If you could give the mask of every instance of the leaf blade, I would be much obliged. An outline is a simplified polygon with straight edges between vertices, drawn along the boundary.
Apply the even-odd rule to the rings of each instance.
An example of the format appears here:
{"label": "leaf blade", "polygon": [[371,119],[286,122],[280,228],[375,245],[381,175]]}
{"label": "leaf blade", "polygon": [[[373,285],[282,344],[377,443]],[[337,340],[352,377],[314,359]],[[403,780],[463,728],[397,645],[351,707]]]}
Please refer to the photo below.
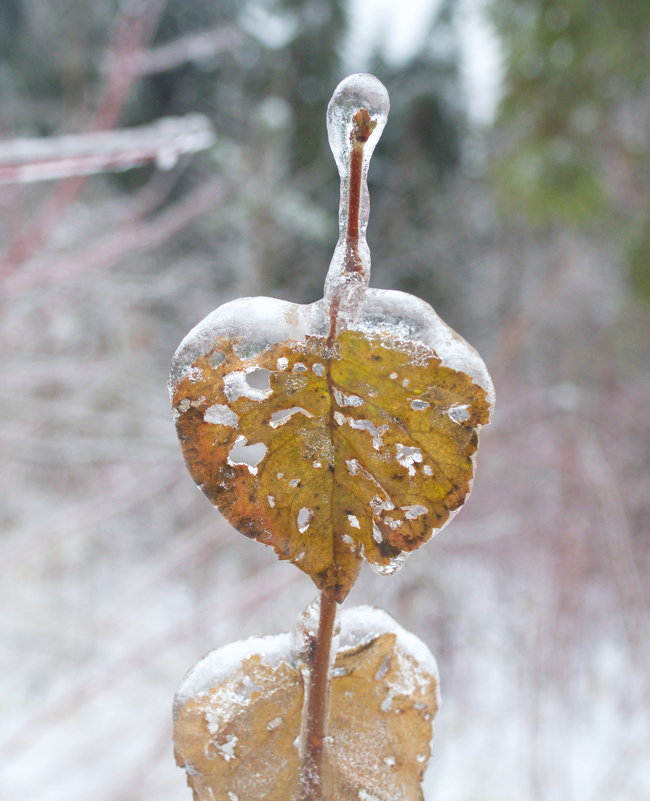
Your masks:
{"label": "leaf blade", "polygon": [[[387,569],[404,554],[416,549],[447,522],[469,493],[477,444],[476,429],[490,420],[487,392],[464,373],[444,365],[432,349],[402,341],[385,333],[371,334],[348,330],[338,336],[334,350],[328,349],[324,337],[308,336],[302,341],[279,342],[252,356],[239,356],[239,341],[220,337],[209,351],[195,360],[174,388],[173,403],[178,413],[177,428],[190,473],[205,493],[240,532],[273,547],[280,559],[289,559],[314,579],[318,587],[333,589],[338,600],[343,600],[354,582],[363,556],[378,570]],[[257,463],[232,455],[257,447],[262,455]],[[249,382],[263,372],[269,387],[262,390]]]}

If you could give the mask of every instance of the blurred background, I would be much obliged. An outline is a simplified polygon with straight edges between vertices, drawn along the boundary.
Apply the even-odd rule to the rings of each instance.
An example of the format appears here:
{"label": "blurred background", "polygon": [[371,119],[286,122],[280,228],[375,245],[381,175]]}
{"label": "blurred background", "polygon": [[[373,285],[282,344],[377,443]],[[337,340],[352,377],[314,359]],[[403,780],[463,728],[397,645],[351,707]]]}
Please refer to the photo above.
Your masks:
{"label": "blurred background", "polygon": [[497,386],[496,420],[483,434],[474,493],[460,517],[391,579],[364,572],[348,603],[377,603],[426,641],[439,660],[443,700],[426,788],[427,801],[639,801],[650,798],[650,377],[647,366],[650,331],[650,70],[650,5],[644,0],[597,4],[579,0],[166,0],[0,0],[0,299],[1,363],[0,798],[4,801],[176,801],[190,798],[182,771],[173,766],[170,703],[185,671],[206,652],[239,637],[287,630],[315,590],[301,573],[230,529],[196,490],[182,462],[167,401],[166,376],[172,352],[185,333],[212,308],[236,296],[266,294],[305,303],[318,299],[337,233],[338,179],[326,140],[324,110],[335,85],[349,72],[373,71],[389,89],[393,111],[370,170],[372,286],[403,289],[423,297],[483,354]]}

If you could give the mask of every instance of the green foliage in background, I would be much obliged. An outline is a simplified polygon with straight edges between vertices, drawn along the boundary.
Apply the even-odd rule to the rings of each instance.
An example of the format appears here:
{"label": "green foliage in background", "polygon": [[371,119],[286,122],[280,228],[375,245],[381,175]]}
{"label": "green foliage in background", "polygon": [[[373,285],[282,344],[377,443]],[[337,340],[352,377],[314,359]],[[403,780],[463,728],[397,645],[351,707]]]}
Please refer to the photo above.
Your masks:
{"label": "green foliage in background", "polygon": [[650,88],[648,77],[648,48],[650,40],[650,4],[643,0],[596,4],[585,0],[565,0],[561,3],[535,0],[493,0],[490,10],[503,47],[505,91],[497,124],[497,159],[494,170],[505,209],[523,210],[532,222],[607,226],[628,256],[633,285],[647,297],[650,243],[647,222],[649,216],[647,188],[650,177],[650,149],[648,135]]}

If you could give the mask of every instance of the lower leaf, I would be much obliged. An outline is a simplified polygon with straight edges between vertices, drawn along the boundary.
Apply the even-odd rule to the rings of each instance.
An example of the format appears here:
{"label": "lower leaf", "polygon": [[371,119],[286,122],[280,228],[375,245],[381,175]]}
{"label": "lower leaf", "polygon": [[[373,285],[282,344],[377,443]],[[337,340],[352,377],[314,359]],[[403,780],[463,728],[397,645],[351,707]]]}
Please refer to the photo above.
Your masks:
{"label": "lower leaf", "polygon": [[[297,801],[299,794],[299,744],[304,688],[301,659],[291,635],[285,634],[234,643],[208,655],[191,670],[176,696],[174,734],[177,763],[186,769],[196,801],[261,801]],[[342,612],[339,646],[332,672],[331,705],[325,779],[331,798],[344,801],[422,801],[421,778],[430,756],[433,720],[438,708],[438,682],[435,661],[425,645],[381,610],[359,606]]]}

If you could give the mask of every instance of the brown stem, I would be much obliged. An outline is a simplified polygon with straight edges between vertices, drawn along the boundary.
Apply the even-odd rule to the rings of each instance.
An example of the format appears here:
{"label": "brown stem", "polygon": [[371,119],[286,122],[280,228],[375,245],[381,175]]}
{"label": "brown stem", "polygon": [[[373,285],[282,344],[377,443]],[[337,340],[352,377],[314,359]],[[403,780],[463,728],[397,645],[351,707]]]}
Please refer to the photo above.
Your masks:
{"label": "brown stem", "polygon": [[300,775],[300,784],[301,788],[300,801],[328,801],[323,793],[323,769],[329,710],[329,703],[331,680],[331,651],[337,604],[331,591],[323,590],[320,597],[320,613],[318,630],[315,641],[310,642],[309,657],[309,676],[305,690],[307,694],[304,717],[302,724],[302,761]]}
{"label": "brown stem", "polygon": [[358,249],[360,212],[363,177],[363,160],[364,146],[376,125],[376,121],[371,119],[367,110],[362,108],[353,116],[353,127],[350,137],[352,145],[352,150],[350,160],[350,167],[347,224],[346,241],[346,253],[345,268],[346,272],[363,272],[363,266]]}
{"label": "brown stem", "polygon": [[[348,273],[364,273],[364,266],[359,251],[359,241],[361,200],[363,181],[363,164],[364,146],[376,125],[376,120],[372,120],[366,108],[361,108],[353,117],[353,125],[350,137],[352,148],[350,158],[350,168],[348,190],[347,223],[346,234],[346,247],[344,261],[344,271]],[[338,311],[340,304],[340,298],[334,297],[330,305],[330,326],[327,344],[328,348],[332,347],[336,336]]]}
{"label": "brown stem", "polygon": [[[349,246],[358,248],[360,207],[363,160],[363,143],[354,139],[350,163],[349,194],[349,198],[347,228],[347,241]],[[358,264],[346,264],[346,270],[358,269]]]}

